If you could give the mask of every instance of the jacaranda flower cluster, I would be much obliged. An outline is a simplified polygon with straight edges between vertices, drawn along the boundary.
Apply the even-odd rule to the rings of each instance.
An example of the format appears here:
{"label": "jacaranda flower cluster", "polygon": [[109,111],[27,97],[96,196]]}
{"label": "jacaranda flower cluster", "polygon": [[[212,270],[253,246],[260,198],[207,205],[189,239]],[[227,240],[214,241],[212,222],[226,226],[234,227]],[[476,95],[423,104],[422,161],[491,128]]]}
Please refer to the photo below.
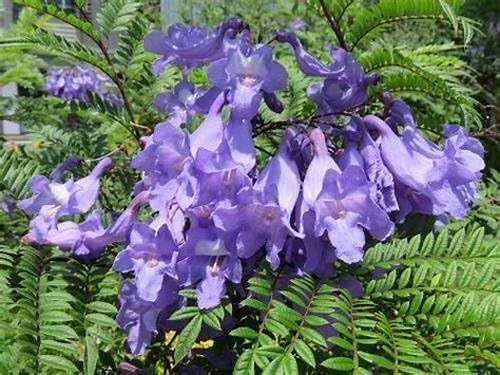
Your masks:
{"label": "jacaranda flower cluster", "polygon": [[84,65],[76,65],[74,66],[66,67],[49,70],[47,78],[44,87],[45,91],[51,95],[67,100],[72,100],[87,101],[89,93],[96,94],[103,100],[111,103],[115,105],[123,105],[122,100],[111,91],[111,81],[105,76]]}
{"label": "jacaranda flower cluster", "polygon": [[[387,240],[410,213],[435,216],[439,225],[451,218],[463,218],[478,195],[477,182],[484,167],[482,145],[458,125],[444,125],[444,143],[439,145],[424,137],[417,127],[409,106],[387,93],[383,95],[385,110],[380,114],[362,115],[359,110],[368,99],[367,89],[382,79],[377,75],[366,75],[361,66],[349,52],[338,48],[331,49],[332,65],[324,64],[308,53],[295,35],[288,31],[277,31],[276,40],[291,45],[301,72],[318,80],[308,88],[309,97],[317,104],[316,118],[323,119],[318,124],[293,120],[283,134],[279,147],[263,169],[257,170],[253,122],[263,104],[277,112],[284,109],[277,92],[286,88],[288,73],[275,59],[270,44],[252,44],[247,24],[241,19],[229,18],[213,30],[199,27],[172,26],[165,32],[155,31],[146,38],[146,49],[161,55],[154,69],[159,74],[168,63],[183,68],[183,79],[172,92],[158,94],[155,105],[169,115],[144,141],[144,149],[131,160],[131,167],[141,172],[141,178],[135,187],[135,196],[127,209],[108,227],[103,227],[100,210],[93,210],[83,222],[59,221],[64,216],[85,214],[92,208],[98,195],[100,178],[113,165],[109,158],[102,159],[87,178],[62,181],[63,171],[77,163],[76,159],[69,159],[56,169],[49,178],[38,176],[31,180],[32,198],[20,202],[18,206],[34,216],[24,241],[33,244],[51,244],[67,250],[86,262],[101,256],[109,244],[120,241],[125,245],[114,261],[114,270],[130,276],[121,286],[118,322],[127,333],[130,351],[135,354],[143,353],[157,329],[157,320],[185,303],[177,292],[184,288],[196,288],[199,308],[207,309],[222,303],[228,283],[239,284],[263,261],[275,269],[287,264],[302,272],[328,277],[334,273],[333,262],[355,263],[362,260],[367,236],[379,241]],[[207,70],[210,87],[197,87],[187,79],[191,69],[204,66]],[[204,120],[192,133],[182,127],[195,114],[204,116]],[[139,222],[138,211],[142,205],[149,205],[150,218]],[[342,127],[340,115],[351,119]],[[72,88],[65,88],[63,96],[70,97]],[[230,115],[222,117],[224,107]]]}

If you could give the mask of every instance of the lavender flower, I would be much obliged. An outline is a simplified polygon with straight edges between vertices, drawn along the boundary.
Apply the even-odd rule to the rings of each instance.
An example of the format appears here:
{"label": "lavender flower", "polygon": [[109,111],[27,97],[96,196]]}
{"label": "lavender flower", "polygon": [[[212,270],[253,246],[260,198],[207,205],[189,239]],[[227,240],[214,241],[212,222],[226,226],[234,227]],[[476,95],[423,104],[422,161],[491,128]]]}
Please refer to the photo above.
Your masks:
{"label": "lavender flower", "polygon": [[412,126],[406,126],[401,137],[394,133],[388,124],[376,116],[369,115],[364,118],[366,126],[378,132],[380,139],[380,146],[381,154],[387,167],[395,177],[399,186],[398,197],[401,206],[405,208],[398,214],[401,221],[410,211],[437,216],[441,220],[446,221],[447,216],[452,216],[456,218],[464,218],[477,194],[475,186],[480,176],[480,172],[484,167],[482,146],[475,140],[468,137],[465,132],[456,127],[448,127],[448,138],[443,149],[426,139]]}
{"label": "lavender flower", "polygon": [[218,92],[213,90],[207,90],[203,88],[197,88],[192,84],[186,81],[183,81],[175,86],[173,93],[166,92],[158,94],[155,98],[154,105],[160,110],[172,116],[171,123],[179,126],[189,120],[191,116],[197,113],[207,113],[210,106],[215,99]]}
{"label": "lavender flower", "polygon": [[250,46],[243,38],[236,48],[228,53],[227,57],[218,60],[212,63],[208,68],[208,76],[212,84],[216,87],[222,90],[229,90],[228,96],[229,100],[232,105],[232,115],[237,118],[251,119],[257,113],[262,97],[261,91],[271,95],[277,90],[283,89],[286,85],[288,75],[283,66],[272,59],[272,49],[266,45],[262,45]]}
{"label": "lavender flower", "polygon": [[56,69],[51,69],[48,73],[44,88],[46,92],[54,96],[67,100],[74,100],[87,101],[89,92],[99,96],[104,100],[116,105],[123,105],[123,101],[110,90],[111,82],[108,78],[83,65],[75,65],[75,66]]}
{"label": "lavender flower", "polygon": [[62,171],[72,163],[65,162],[56,168],[52,175],[57,179],[54,182],[41,175],[35,176],[30,180],[30,188],[34,195],[30,198],[25,199],[18,202],[18,207],[30,214],[36,215],[30,224],[30,230],[24,239],[24,243],[35,243],[42,244],[47,243],[46,237],[48,230],[54,227],[58,219],[65,215],[74,215],[87,212],[96,201],[100,184],[100,178],[112,165],[112,160],[109,158],[103,158],[96,166],[88,176],[76,181],[70,179],[63,183],[57,181],[62,175]]}
{"label": "lavender flower", "polygon": [[127,334],[127,342],[131,353],[135,355],[143,354],[146,348],[151,342],[153,335],[157,329],[156,325],[158,317],[169,305],[174,305],[178,300],[176,293],[176,289],[166,284],[162,285],[162,292],[159,299],[154,302],[143,301],[137,294],[137,288],[131,281],[127,280],[122,283],[120,290],[119,297],[120,308],[117,317],[117,321],[120,326]]}
{"label": "lavender flower", "polygon": [[361,260],[365,239],[363,228],[369,231],[371,235],[380,240],[387,238],[393,232],[393,224],[389,219],[386,213],[371,200],[368,182],[362,169],[356,166],[350,166],[341,172],[335,162],[329,157],[324,136],[318,128],[311,132],[311,139],[315,148],[315,156],[307,171],[304,183],[304,201],[316,215],[315,222],[315,233],[319,238],[326,231],[338,258],[348,263],[352,263]]}
{"label": "lavender flower", "polygon": [[333,113],[338,113],[354,108],[363,104],[367,99],[367,89],[369,85],[376,83],[378,80],[378,75],[365,75],[363,69],[350,53],[340,48],[332,48],[330,52],[334,63],[330,66],[325,65],[306,52],[304,48],[298,39],[293,33],[286,31],[277,31],[277,39],[282,42],[287,42],[293,47],[298,64],[303,73],[307,75],[325,77],[324,82],[311,85],[308,90],[308,94],[318,106],[320,114]]}
{"label": "lavender flower", "polygon": [[[84,260],[96,258],[110,242],[124,242],[126,247],[116,257],[113,268],[120,273],[133,275],[133,281],[126,280],[121,287],[118,322],[127,333],[129,349],[134,354],[142,354],[159,326],[157,320],[179,305],[177,294],[180,288],[196,288],[198,308],[211,309],[223,301],[231,284],[240,292],[243,283],[265,258],[274,270],[282,264],[285,275],[311,273],[321,277],[333,277],[335,261],[354,263],[362,260],[367,234],[379,241],[387,240],[396,226],[387,215],[392,214],[398,222],[411,213],[434,215],[439,222],[445,222],[449,216],[462,217],[478,194],[476,184],[484,167],[482,145],[457,125],[445,125],[445,143],[438,147],[419,132],[408,105],[387,95],[383,96],[385,110],[381,118],[369,115],[362,118],[356,116],[342,129],[331,126],[312,129],[296,120],[286,131],[277,152],[259,168],[252,128],[263,99],[271,110],[281,113],[283,105],[275,93],[286,86],[288,72],[274,59],[270,45],[253,45],[245,22],[238,19],[227,19],[214,30],[197,27],[171,26],[166,33],[155,32],[146,37],[146,49],[162,55],[153,68],[159,73],[167,63],[183,67],[183,80],[170,92],[158,94],[154,104],[170,117],[157,125],[152,135],[144,138],[144,149],[132,159],[131,166],[141,171],[141,179],[134,188],[136,197],[115,222],[104,229],[98,212],[91,213],[83,223],[65,222],[56,225],[59,218],[52,210],[66,214],[91,209],[82,197],[76,199],[79,209],[70,210],[65,197],[74,195],[72,185],[39,177],[31,182],[35,195],[23,205],[36,216],[32,222],[30,235],[69,250]],[[375,75],[366,75],[358,62],[345,49],[331,49],[333,64],[323,64],[307,52],[295,35],[287,31],[278,31],[276,40],[291,44],[301,72],[323,79],[310,86],[308,92],[321,114],[331,114],[356,109],[367,101],[367,88],[379,78]],[[208,64],[208,76],[213,88],[196,88],[187,78],[188,69]],[[194,115],[206,115],[195,131],[189,132],[180,126]],[[150,208],[150,216],[140,223],[137,218],[139,207],[146,202]],[[61,179],[65,166],[53,173],[54,180]],[[343,144],[326,138],[325,134],[342,140]],[[96,199],[92,189],[87,203]],[[225,105],[229,115],[222,116]]]}
{"label": "lavender flower", "polygon": [[229,40],[235,37],[241,31],[248,26],[246,22],[238,18],[228,18],[220,23],[215,30],[203,27],[174,25],[169,27],[166,33],[159,31],[155,31],[148,35],[145,40],[145,49],[163,56],[153,64],[153,71],[157,74],[161,73],[167,64],[181,65],[190,68],[203,64],[211,62],[223,57],[225,51],[229,45]]}
{"label": "lavender flower", "polygon": [[156,301],[165,279],[169,279],[170,283],[175,283],[175,263],[177,255],[177,247],[167,226],[163,226],[156,232],[146,224],[140,223],[136,223],[132,229],[130,236],[130,243],[124,250],[117,255],[113,267],[114,271],[125,272],[134,272],[137,292],[137,296],[145,301],[152,302]]}

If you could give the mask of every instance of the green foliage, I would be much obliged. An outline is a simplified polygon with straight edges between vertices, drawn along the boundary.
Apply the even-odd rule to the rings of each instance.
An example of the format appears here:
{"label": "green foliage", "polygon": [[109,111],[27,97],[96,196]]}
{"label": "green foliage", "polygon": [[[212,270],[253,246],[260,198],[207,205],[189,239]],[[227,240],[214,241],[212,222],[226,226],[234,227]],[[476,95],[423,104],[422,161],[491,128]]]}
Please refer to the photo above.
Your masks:
{"label": "green foliage", "polygon": [[[280,373],[289,374],[307,373],[318,364],[333,371],[347,371],[360,374],[389,371],[395,373],[431,373],[474,372],[475,363],[470,363],[469,352],[485,352],[486,364],[495,365],[495,357],[487,354],[494,350],[500,338],[498,272],[500,268],[500,253],[498,248],[483,242],[483,229],[462,229],[452,235],[445,229],[437,235],[430,234],[422,241],[420,236],[378,245],[368,250],[358,276],[364,283],[364,296],[355,298],[345,289],[340,288],[337,280],[319,280],[307,275],[289,280],[287,287],[279,286],[279,274],[264,272],[249,280],[250,297],[241,303],[249,312],[246,319],[230,334],[239,338],[238,349],[242,344],[244,349],[238,358],[234,374],[254,374],[257,368],[268,374]],[[386,269],[384,277],[371,281],[372,271],[379,272]]]}
{"label": "green foliage", "polygon": [[29,192],[29,186],[28,184],[31,177],[36,174],[39,170],[38,164],[31,160],[25,158],[21,158],[13,151],[0,150],[0,183],[3,191],[7,190],[14,198],[24,198]]}
{"label": "green foliage", "polygon": [[117,330],[114,315],[116,314],[115,301],[119,277],[109,269],[113,258],[107,257],[92,265],[81,264],[57,251],[46,248],[34,248],[16,245],[12,247],[4,246],[0,247],[0,298],[3,302],[2,307],[1,333],[3,338],[0,348],[0,369],[5,366],[1,373],[20,374],[64,374],[77,373],[94,374],[97,367],[103,370],[107,368],[113,369],[116,364],[107,362],[107,351],[118,349],[121,345],[121,336]]}
{"label": "green foliage", "polygon": [[[223,305],[211,310],[197,309],[194,290],[181,291],[187,306],[173,313],[169,321],[179,323],[174,337],[166,342],[160,333],[146,356],[134,359],[124,353],[124,335],[114,322],[119,276],[109,269],[118,249],[112,248],[94,265],[81,264],[55,248],[19,246],[19,237],[26,231],[25,218],[0,216],[0,373],[27,374],[114,374],[123,360],[171,374],[187,363],[213,369],[200,355],[197,345],[205,331],[230,334],[216,344],[238,355],[234,374],[371,373],[494,373],[498,365],[499,322],[498,173],[491,171],[482,187],[483,197],[466,220],[452,223],[438,234],[418,235],[372,246],[366,253],[363,264],[354,266],[336,265],[336,277],[321,279],[307,275],[286,278],[284,269],[273,271],[264,268],[241,289],[231,288]],[[164,118],[152,106],[154,94],[171,89],[181,76],[178,69],[169,67],[164,75],[154,76],[149,68],[155,56],[144,51],[143,39],[153,27],[147,3],[128,0],[107,0],[99,11],[95,27],[88,19],[85,0],[74,1],[79,11],[73,14],[43,0],[19,0],[15,2],[45,15],[37,20],[35,11],[23,10],[19,22],[0,41],[2,69],[0,84],[14,82],[32,90],[35,96],[16,98],[16,111],[9,117],[25,125],[31,135],[32,144],[0,153],[0,189],[18,199],[26,197],[29,179],[38,172],[47,172],[71,153],[84,158],[84,169],[75,172],[82,175],[102,155],[112,153],[117,165],[126,165],[139,146],[138,139]],[[380,84],[370,92],[369,110],[380,110],[379,93],[386,90],[415,104],[418,127],[433,132],[444,120],[460,122],[479,129],[482,119],[474,94],[477,87],[475,73],[462,58],[462,49],[470,42],[477,23],[461,15],[461,1],[427,0],[335,0],[285,1],[233,2],[221,1],[199,3],[196,12],[180,11],[185,20],[213,25],[226,14],[242,14],[252,25],[256,41],[269,42],[272,29],[285,27],[298,14],[306,23],[305,31],[297,31],[309,50],[327,60],[326,45],[337,39],[355,54],[367,72],[381,74]],[[91,95],[86,103],[69,103],[39,95],[45,60],[28,52],[57,56],[68,62],[84,62],[108,75],[125,105],[119,108]],[[278,115],[263,107],[255,129],[262,163],[276,146],[282,130],[292,120],[308,122],[315,109],[305,90],[313,80],[302,76],[287,46],[273,44],[278,58],[289,73],[288,88],[279,94],[286,110]],[[116,167],[103,181],[103,190],[98,205],[108,211],[123,208],[136,172]],[[54,17],[90,37],[92,45],[68,39],[44,28],[48,17]],[[355,296],[341,286],[354,280],[359,279],[365,293]],[[191,77],[198,84],[207,84],[206,72],[198,68]],[[340,31],[328,30],[327,12]],[[225,326],[230,315],[238,319],[233,328]],[[240,304],[233,296],[250,291]],[[430,35],[421,35],[420,22]]]}
{"label": "green foliage", "polygon": [[135,1],[125,0],[112,1],[107,0],[97,16],[97,21],[100,27],[101,36],[107,37],[114,32],[118,33],[127,30],[128,24],[136,15],[137,11],[141,4]]}
{"label": "green foliage", "polygon": [[38,0],[15,0],[14,2],[18,5],[31,8],[41,13],[54,17],[67,24],[82,32],[88,36],[93,39],[97,38],[94,28],[91,22],[81,19],[71,12],[62,9],[56,5],[52,3],[46,1]]}
{"label": "green foliage", "polygon": [[371,33],[380,32],[389,25],[400,22],[412,20],[430,20],[449,21],[456,33],[462,27],[465,42],[470,41],[470,34],[474,23],[466,18],[457,16],[456,11],[458,10],[460,1],[428,0],[382,0],[373,6],[364,8],[361,12],[357,13],[347,35],[353,49],[365,38]]}

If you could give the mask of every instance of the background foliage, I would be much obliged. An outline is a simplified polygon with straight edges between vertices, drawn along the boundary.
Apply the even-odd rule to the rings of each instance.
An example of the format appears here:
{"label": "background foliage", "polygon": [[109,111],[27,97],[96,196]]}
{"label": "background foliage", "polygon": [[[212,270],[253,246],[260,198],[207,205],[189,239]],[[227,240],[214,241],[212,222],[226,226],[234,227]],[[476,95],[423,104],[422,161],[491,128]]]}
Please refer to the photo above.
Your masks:
{"label": "background foliage", "polygon": [[[393,241],[370,247],[362,264],[349,268],[338,263],[338,276],[332,280],[320,280],[307,275],[291,280],[282,277],[282,268],[274,273],[264,267],[242,287],[247,296],[237,304],[237,290],[230,291],[222,307],[207,311],[198,311],[190,291],[184,292],[189,304],[170,317],[169,331],[160,333],[146,356],[132,359],[124,350],[124,336],[114,323],[119,276],[109,269],[117,249],[110,249],[98,262],[86,266],[54,248],[20,246],[19,237],[26,232],[27,219],[18,211],[0,216],[0,373],[27,374],[114,374],[123,360],[159,373],[194,370],[195,365],[220,374],[230,370],[218,368],[208,359],[231,355],[237,358],[234,374],[321,373],[343,371],[358,373],[494,373],[499,366],[498,278],[500,265],[498,242],[499,195],[498,150],[498,1],[381,0],[377,1],[350,0],[253,2],[217,0],[209,3],[194,0],[193,9],[180,10],[186,22],[213,25],[228,14],[243,16],[251,24],[257,41],[268,42],[274,29],[287,27],[298,16],[306,23],[298,33],[310,51],[327,59],[325,45],[343,45],[357,56],[367,72],[380,72],[383,89],[405,98],[414,108],[419,127],[438,140],[440,123],[459,122],[486,143],[489,161],[479,202],[464,221],[454,222],[438,233],[430,233],[431,223],[418,216],[402,227]],[[99,204],[108,213],[122,209],[131,193],[134,172],[125,166],[139,147],[138,139],[164,118],[151,106],[155,93],[172,88],[180,74],[173,67],[157,78],[149,70],[154,57],[143,50],[143,37],[160,22],[150,3],[125,0],[105,2],[94,25],[90,20],[82,0],[74,1],[79,11],[72,14],[40,0],[16,0],[24,7],[18,22],[1,35],[0,84],[15,82],[21,87],[20,96],[0,105],[0,116],[22,123],[30,134],[30,144],[0,151],[0,184],[3,192],[15,199],[27,196],[27,182],[34,173],[45,173],[69,155],[77,154],[87,162],[79,173],[83,176],[95,159],[111,152],[119,165],[105,178]],[[126,105],[117,108],[93,96],[87,103],[67,103],[42,93],[41,89],[48,60],[51,64],[83,61],[109,76]],[[300,73],[289,51],[277,44],[275,53],[290,73],[289,86],[282,95],[286,110],[278,115],[264,110],[256,127],[262,160],[276,144],[281,122],[294,118],[308,118],[315,110],[306,97],[307,82]],[[52,16],[76,28],[92,42],[92,46],[62,38],[44,26]],[[356,276],[365,291],[351,294],[344,287]],[[203,71],[194,71],[192,79],[201,84],[207,80]],[[330,29],[329,16],[341,25],[342,34]],[[373,91],[369,110],[380,110]]]}

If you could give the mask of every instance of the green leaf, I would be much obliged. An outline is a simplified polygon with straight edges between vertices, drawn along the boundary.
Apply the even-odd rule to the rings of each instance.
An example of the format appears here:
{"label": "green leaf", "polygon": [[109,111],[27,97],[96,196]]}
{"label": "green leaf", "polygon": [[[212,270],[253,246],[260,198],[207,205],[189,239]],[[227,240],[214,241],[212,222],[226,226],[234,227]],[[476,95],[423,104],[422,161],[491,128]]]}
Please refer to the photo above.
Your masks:
{"label": "green leaf", "polygon": [[63,370],[66,374],[69,373],[78,373],[79,371],[77,367],[69,360],[64,357],[53,355],[40,355],[40,361],[43,365],[53,369]]}
{"label": "green leaf", "polygon": [[202,323],[202,316],[203,315],[199,314],[195,316],[191,320],[184,328],[179,335],[179,340],[174,352],[174,361],[176,365],[189,353],[199,334],[201,329]]}
{"label": "green leaf", "polygon": [[216,330],[222,330],[221,324],[218,317],[216,315],[213,311],[204,311],[202,314],[203,322],[209,326],[210,327]]}
{"label": "green leaf", "polygon": [[179,310],[175,311],[169,318],[169,320],[182,320],[189,319],[201,313],[197,306],[187,306],[189,307],[184,307]]}
{"label": "green leaf", "polygon": [[85,319],[90,322],[93,323],[103,326],[116,328],[118,326],[117,325],[116,321],[112,318],[106,315],[99,313],[92,313],[87,315],[86,315]]}
{"label": "green leaf", "polygon": [[99,25],[102,36],[107,37],[113,32],[121,32],[127,29],[131,21],[135,16],[141,4],[138,2],[131,0],[107,0],[104,5],[96,17]]}
{"label": "green leaf", "polygon": [[322,366],[330,369],[344,371],[349,371],[353,369],[354,368],[353,361],[351,358],[343,357],[337,357],[335,358],[330,358],[322,362],[321,365]]}
{"label": "green leaf", "polygon": [[85,371],[85,375],[94,375],[96,370],[98,359],[98,349],[96,345],[88,333],[85,337],[85,366],[84,364]]}
{"label": "green leaf", "polygon": [[259,311],[263,311],[266,310],[267,306],[262,302],[261,301],[249,298],[247,298],[240,303],[241,306],[249,307]]}
{"label": "green leaf", "polygon": [[117,310],[115,306],[109,303],[101,301],[95,301],[88,304],[87,307],[88,310],[106,314],[116,314]]}
{"label": "green leaf", "polygon": [[358,353],[360,357],[371,363],[373,363],[381,367],[388,369],[393,369],[393,363],[389,360],[383,356],[377,355],[371,353],[361,352],[362,351],[358,352]]}
{"label": "green leaf", "polygon": [[253,329],[248,327],[239,327],[234,329],[230,332],[230,336],[239,337],[248,339],[252,340],[257,338],[258,337],[258,333]]}
{"label": "green leaf", "polygon": [[294,350],[300,357],[302,359],[308,364],[312,367],[315,368],[316,364],[314,354],[312,350],[310,348],[305,342],[299,339],[294,343],[293,348]]}
{"label": "green leaf", "polygon": [[78,336],[74,329],[68,326],[62,325],[43,325],[40,330],[42,336],[53,337],[60,340],[63,339],[72,339],[70,338],[78,339]]}
{"label": "green leaf", "polygon": [[326,342],[322,335],[315,330],[307,327],[302,327],[300,331],[300,335],[304,338],[324,347],[328,347],[327,346]]}
{"label": "green leaf", "polygon": [[62,9],[54,4],[51,4],[44,1],[36,0],[13,0],[16,4],[31,8],[36,10],[42,13],[47,14],[60,20],[64,22],[78,30],[84,33],[88,36],[93,39],[97,39],[97,35],[94,30],[95,30],[94,25],[90,22],[83,20],[79,18],[73,13]]}

